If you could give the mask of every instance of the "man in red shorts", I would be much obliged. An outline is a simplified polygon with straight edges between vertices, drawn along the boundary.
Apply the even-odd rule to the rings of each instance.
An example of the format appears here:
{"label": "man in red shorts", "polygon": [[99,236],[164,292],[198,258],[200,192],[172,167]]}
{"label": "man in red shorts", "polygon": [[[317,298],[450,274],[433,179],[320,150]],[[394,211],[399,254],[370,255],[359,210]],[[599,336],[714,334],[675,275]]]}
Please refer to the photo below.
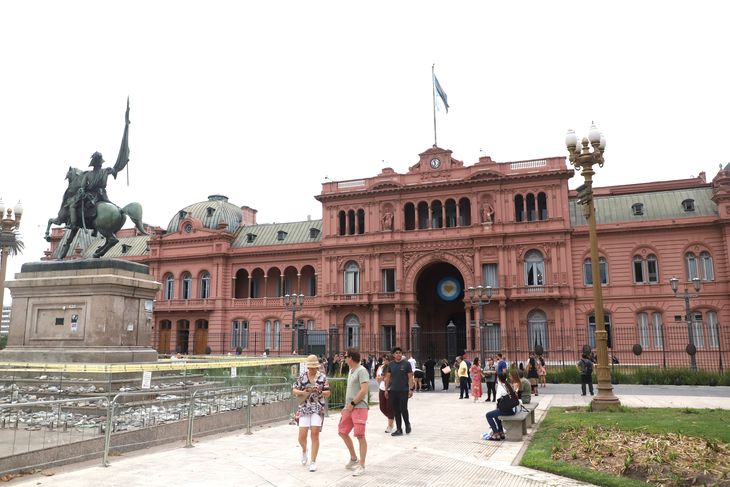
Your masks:
{"label": "man in red shorts", "polygon": [[[342,411],[338,431],[350,454],[350,461],[346,464],[346,468],[353,470],[352,476],[360,476],[364,473],[367,450],[367,442],[365,436],[365,428],[368,415],[368,397],[369,375],[366,369],[360,364],[361,356],[357,349],[349,348],[344,356],[349,369],[345,401],[345,406]],[[348,434],[354,429],[354,436],[358,439],[360,456],[358,460],[352,440]]]}

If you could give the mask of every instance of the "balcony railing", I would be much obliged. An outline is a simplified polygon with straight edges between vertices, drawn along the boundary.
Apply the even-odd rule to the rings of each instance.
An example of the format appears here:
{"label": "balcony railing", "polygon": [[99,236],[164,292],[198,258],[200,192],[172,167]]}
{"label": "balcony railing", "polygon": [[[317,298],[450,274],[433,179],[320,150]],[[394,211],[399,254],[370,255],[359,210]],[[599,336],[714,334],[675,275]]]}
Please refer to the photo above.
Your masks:
{"label": "balcony railing", "polygon": [[194,299],[177,299],[157,301],[155,303],[155,311],[193,310],[203,310],[205,311],[210,310],[214,307],[212,299],[207,299],[198,298]]}
{"label": "balcony railing", "polygon": [[565,289],[566,293],[568,290],[568,286],[552,285],[541,285],[537,286],[517,286],[509,288],[507,292],[509,298],[514,299],[548,298],[553,297],[559,297],[561,294],[561,290]]}

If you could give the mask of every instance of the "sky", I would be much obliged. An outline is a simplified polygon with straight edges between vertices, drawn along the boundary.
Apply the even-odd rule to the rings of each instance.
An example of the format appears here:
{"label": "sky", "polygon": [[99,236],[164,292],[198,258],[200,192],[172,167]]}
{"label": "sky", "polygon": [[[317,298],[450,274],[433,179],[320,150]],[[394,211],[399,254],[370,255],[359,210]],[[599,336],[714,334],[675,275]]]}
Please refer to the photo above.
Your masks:
{"label": "sky", "polygon": [[[127,96],[131,106],[129,185],[126,171],[107,183],[109,198],[121,206],[135,200],[144,206],[144,222],[165,227],[177,211],[212,194],[225,194],[233,203],[257,208],[259,224],[321,218],[321,205],[314,199],[324,181],[373,177],[385,166],[403,174],[434,141],[431,69],[433,65],[451,109],[437,111],[437,143],[467,165],[475,164],[482,152],[501,162],[567,155],[563,139],[569,127],[585,137],[593,120],[606,137],[605,165],[595,175],[595,186],[687,178],[705,171],[709,181],[730,158],[726,141],[730,108],[727,77],[728,13],[726,2],[628,1],[524,1],[520,2],[351,1],[21,1],[0,1],[0,195],[8,206],[22,200],[24,211],[20,230],[26,247],[22,255],[9,258],[8,279],[26,262],[38,260],[49,246],[43,239],[47,221],[59,211],[68,166],[86,169],[92,152],[101,150],[109,166],[115,161],[122,134]],[[571,189],[581,184],[577,175],[570,183]]]}

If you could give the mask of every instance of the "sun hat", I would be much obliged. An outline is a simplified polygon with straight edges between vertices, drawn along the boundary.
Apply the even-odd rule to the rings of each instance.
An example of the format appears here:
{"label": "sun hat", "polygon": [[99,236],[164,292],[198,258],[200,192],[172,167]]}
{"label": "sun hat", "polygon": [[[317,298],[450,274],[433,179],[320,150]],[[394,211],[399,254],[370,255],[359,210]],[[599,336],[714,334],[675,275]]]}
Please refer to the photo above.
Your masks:
{"label": "sun hat", "polygon": [[307,357],[305,363],[305,367],[308,368],[318,368],[320,364],[318,359],[316,355],[312,354]]}

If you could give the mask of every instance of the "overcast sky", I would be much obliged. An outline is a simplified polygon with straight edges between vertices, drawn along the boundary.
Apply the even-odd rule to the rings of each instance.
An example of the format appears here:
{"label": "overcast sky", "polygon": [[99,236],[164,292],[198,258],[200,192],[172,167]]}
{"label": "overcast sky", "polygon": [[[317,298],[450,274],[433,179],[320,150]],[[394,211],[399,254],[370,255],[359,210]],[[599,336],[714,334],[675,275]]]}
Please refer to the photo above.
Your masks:
{"label": "overcast sky", "polygon": [[587,2],[271,1],[127,2],[3,1],[0,10],[0,196],[10,205],[22,199],[25,209],[21,230],[27,248],[22,256],[10,259],[8,278],[26,261],[38,260],[48,246],[42,238],[47,220],[58,212],[69,164],[86,170],[91,154],[98,149],[112,165],[121,139],[126,98],[131,100],[129,187],[124,173],[108,183],[109,197],[121,206],[135,200],[144,205],[144,222],[165,226],[178,210],[211,194],[226,194],[233,203],[257,208],[259,223],[321,218],[321,207],[313,197],[326,177],[341,180],[374,176],[385,166],[403,174],[433,142],[431,64],[449,98],[450,112],[438,111],[438,144],[471,166],[483,151],[499,162],[566,155],[563,136],[570,127],[583,137],[594,119],[607,138],[606,163],[594,178],[598,186],[684,178],[706,171],[709,180],[730,158],[727,140],[729,107],[727,61],[729,8],[725,2]]}

